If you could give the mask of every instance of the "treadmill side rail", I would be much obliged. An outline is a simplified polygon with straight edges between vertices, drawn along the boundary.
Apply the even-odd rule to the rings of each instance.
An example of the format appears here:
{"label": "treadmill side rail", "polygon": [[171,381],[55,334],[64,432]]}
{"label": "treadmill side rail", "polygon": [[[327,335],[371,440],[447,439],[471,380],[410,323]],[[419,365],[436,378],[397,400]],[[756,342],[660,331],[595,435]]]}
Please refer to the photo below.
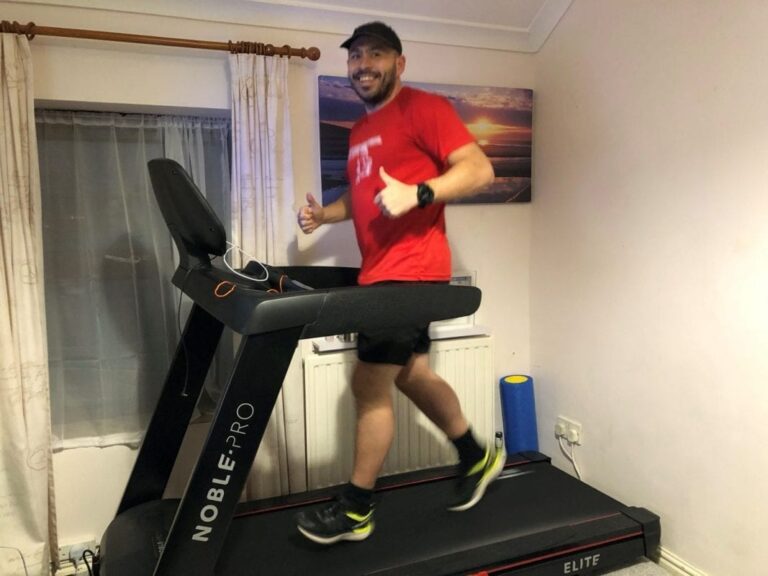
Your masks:
{"label": "treadmill side rail", "polygon": [[[518,560],[506,565],[471,573],[465,576],[584,576],[595,573],[603,573],[607,570],[617,570],[630,564],[634,561],[642,557],[642,543],[637,539],[630,539],[625,541],[603,544],[595,548],[572,551],[563,555],[555,554],[551,557],[536,557]],[[415,576],[410,574],[400,576]]]}
{"label": "treadmill side rail", "polygon": [[660,553],[661,525],[659,516],[644,508],[636,507],[628,507],[624,510],[624,514],[637,522],[642,526],[645,548],[644,555],[653,561],[658,561]]}

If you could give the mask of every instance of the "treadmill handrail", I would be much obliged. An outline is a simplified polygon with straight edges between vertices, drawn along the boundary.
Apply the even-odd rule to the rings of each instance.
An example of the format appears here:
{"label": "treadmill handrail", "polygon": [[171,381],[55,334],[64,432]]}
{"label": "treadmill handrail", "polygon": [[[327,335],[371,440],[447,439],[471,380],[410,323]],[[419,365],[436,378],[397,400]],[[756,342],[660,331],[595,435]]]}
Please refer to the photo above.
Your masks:
{"label": "treadmill handrail", "polygon": [[[355,286],[281,293],[271,293],[259,288],[254,288],[245,283],[234,283],[227,272],[212,267],[188,270],[179,269],[173,281],[185,294],[232,330],[243,335],[265,333],[292,327],[305,326],[302,338],[324,336],[370,329],[386,328],[412,324],[425,325],[434,321],[470,315],[476,311],[481,301],[481,291],[475,287],[416,283],[388,285]],[[222,282],[233,282],[226,291],[217,290]]]}
{"label": "treadmill handrail", "polygon": [[[426,325],[433,321],[471,315],[479,307],[481,296],[477,288],[472,287],[426,284],[404,284],[364,287],[330,288],[327,283],[338,281],[350,282],[352,276],[350,268],[339,268],[336,274],[327,267],[315,274],[324,289],[275,294],[231,272],[214,267],[209,255],[225,256],[226,241],[223,224],[182,166],[171,159],[159,158],[150,161],[148,167],[156,198],[179,251],[180,263],[173,277],[173,283],[208,312],[237,333],[245,335],[260,334],[293,327],[305,326],[302,338],[408,325]],[[308,267],[290,267],[303,283],[313,276]],[[248,263],[254,269],[263,268],[255,263]]]}

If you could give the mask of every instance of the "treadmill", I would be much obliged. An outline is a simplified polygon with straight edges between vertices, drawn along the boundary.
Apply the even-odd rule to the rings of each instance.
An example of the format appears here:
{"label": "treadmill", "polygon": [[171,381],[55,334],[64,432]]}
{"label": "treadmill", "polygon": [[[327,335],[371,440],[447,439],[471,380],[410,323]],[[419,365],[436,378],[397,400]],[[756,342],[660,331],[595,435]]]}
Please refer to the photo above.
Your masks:
{"label": "treadmill", "polygon": [[[180,263],[171,281],[194,302],[116,515],[102,538],[96,569],[101,576],[486,576],[509,575],[545,576],[601,573],[657,555],[660,538],[660,519],[646,509],[626,506],[552,466],[549,458],[537,452],[510,455],[500,478],[490,485],[482,501],[466,512],[447,511],[455,475],[451,466],[380,478],[376,496],[384,501],[376,510],[376,530],[366,541],[322,546],[309,541],[297,531],[294,518],[303,506],[314,506],[333,498],[333,488],[237,504],[299,339],[471,315],[479,307],[481,295],[476,287],[424,284],[356,287],[356,269],[335,267],[284,267],[281,271],[250,262],[243,271],[254,281],[213,265],[211,256],[223,256],[227,248],[224,228],[187,173],[172,159],[150,160],[149,171],[157,201],[179,251]],[[243,336],[229,380],[219,400],[209,432],[181,500],[162,497],[225,324]]]}

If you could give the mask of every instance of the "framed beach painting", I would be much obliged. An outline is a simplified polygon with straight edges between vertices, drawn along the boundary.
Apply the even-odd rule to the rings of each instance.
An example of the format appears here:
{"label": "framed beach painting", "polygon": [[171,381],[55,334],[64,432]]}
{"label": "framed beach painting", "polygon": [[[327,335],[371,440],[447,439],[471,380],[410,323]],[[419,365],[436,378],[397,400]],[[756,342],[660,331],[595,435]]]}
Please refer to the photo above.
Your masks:
{"label": "framed beach painting", "polygon": [[[465,86],[441,84],[405,82],[406,85],[439,94],[448,99],[493,164],[496,176],[495,181],[481,193],[457,203],[474,204],[531,202],[531,175],[533,92],[528,89]],[[352,89],[346,77],[319,76],[319,107],[322,201],[325,206],[338,198],[348,187],[346,172],[349,133],[355,121],[365,113],[364,106]]]}

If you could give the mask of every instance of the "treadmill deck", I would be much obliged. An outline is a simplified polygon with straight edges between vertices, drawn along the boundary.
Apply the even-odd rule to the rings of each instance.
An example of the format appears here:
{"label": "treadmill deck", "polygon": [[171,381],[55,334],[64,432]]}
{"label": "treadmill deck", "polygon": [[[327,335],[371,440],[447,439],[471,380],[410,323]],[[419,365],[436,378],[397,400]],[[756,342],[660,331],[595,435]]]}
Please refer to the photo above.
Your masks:
{"label": "treadmill deck", "polygon": [[626,506],[544,462],[517,463],[511,462],[497,481],[490,485],[484,498],[472,509],[462,512],[447,511],[455,478],[451,477],[382,490],[375,514],[376,529],[367,540],[324,546],[309,541],[298,532],[294,518],[300,507],[297,503],[239,512],[234,519],[215,573],[228,576],[297,575],[360,576],[364,575],[433,576],[440,574],[470,574],[487,567],[488,574],[505,573],[543,561],[562,563],[571,562],[570,573],[579,572],[593,563],[605,565],[609,560],[605,551],[595,560],[595,549],[614,543],[631,542],[637,549],[636,559],[645,554],[642,526],[626,514]]}

